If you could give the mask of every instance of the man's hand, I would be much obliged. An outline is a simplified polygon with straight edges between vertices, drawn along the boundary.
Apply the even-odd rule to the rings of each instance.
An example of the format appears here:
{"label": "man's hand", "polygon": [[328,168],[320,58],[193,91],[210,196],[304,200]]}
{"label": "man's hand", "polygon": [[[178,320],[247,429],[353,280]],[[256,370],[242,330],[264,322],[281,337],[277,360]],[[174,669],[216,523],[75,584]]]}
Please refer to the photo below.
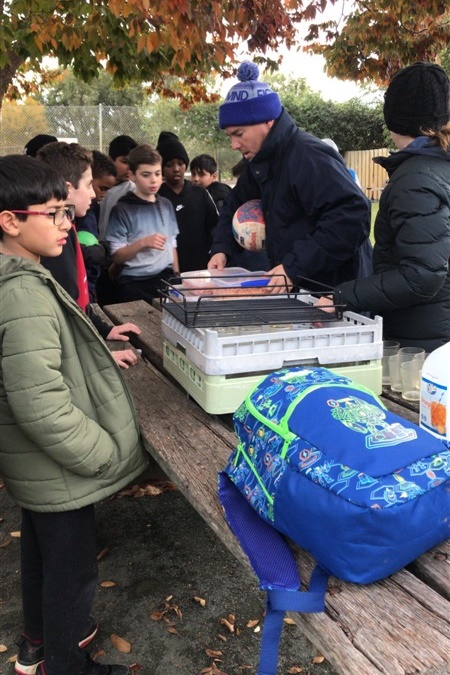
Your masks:
{"label": "man's hand", "polygon": [[[335,313],[335,307],[333,303],[333,296],[322,296],[314,303],[314,307],[315,307],[324,311],[331,314]],[[314,322],[313,325],[315,327],[320,328],[324,327],[322,322]]]}
{"label": "man's hand", "polygon": [[283,266],[281,264],[266,273],[267,276],[271,276],[269,283],[266,288],[270,294],[281,294],[286,293],[292,289],[293,284],[291,280],[287,275]]}
{"label": "man's hand", "polygon": [[137,354],[131,349],[126,349],[128,350],[114,351],[111,352],[114,359],[118,366],[124,369],[128,369],[130,365],[133,366],[137,364],[138,358]]}
{"label": "man's hand", "polygon": [[123,324],[114,326],[108,334],[106,339],[110,340],[129,341],[130,337],[124,333],[133,333],[137,335],[141,333],[140,329],[135,324],[131,323],[127,323]]}
{"label": "man's hand", "polygon": [[314,306],[320,309],[329,313],[335,313],[335,307],[333,301],[333,296],[321,296],[314,304]]}
{"label": "man's hand", "polygon": [[217,253],[213,255],[208,263],[207,269],[211,270],[216,269],[220,271],[224,269],[226,265],[227,261],[227,256],[223,253]]}

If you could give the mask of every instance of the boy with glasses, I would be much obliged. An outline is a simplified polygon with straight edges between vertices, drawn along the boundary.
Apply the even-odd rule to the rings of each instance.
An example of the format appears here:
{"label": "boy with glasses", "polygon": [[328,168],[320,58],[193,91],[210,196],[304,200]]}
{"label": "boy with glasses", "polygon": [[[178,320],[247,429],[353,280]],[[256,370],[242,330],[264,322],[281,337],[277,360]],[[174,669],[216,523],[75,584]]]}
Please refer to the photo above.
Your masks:
{"label": "boy with glasses", "polygon": [[0,329],[1,359],[0,382],[0,469],[6,488],[22,509],[21,542],[21,577],[24,624],[15,671],[24,675],[132,675],[128,666],[98,664],[82,648],[94,637],[97,627],[90,615],[97,580],[94,504],[118,491],[143,472],[146,467],[133,405],[120,372],[105,344],[85,314],[40,263],[41,256],[59,256],[66,244],[71,227],[72,208],[66,208],[67,184],[49,165],[32,158],[18,155],[0,158],[0,303],[2,310]]}

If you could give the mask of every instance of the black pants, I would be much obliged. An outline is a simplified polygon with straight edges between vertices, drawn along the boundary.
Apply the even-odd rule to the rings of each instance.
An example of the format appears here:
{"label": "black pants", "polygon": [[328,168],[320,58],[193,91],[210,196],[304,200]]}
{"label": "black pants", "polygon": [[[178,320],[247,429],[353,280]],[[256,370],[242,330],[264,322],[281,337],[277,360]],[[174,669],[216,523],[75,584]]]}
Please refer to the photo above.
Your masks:
{"label": "black pants", "polygon": [[48,513],[40,513],[22,509],[21,550],[21,570],[22,602],[24,618],[24,632],[29,638],[45,640],[45,666],[47,675],[80,675],[86,655],[77,647],[89,621],[97,579],[94,505],[73,511]]}
{"label": "black pants", "polygon": [[172,268],[167,268],[155,276],[139,278],[134,279],[131,277],[120,279],[118,285],[118,294],[119,302],[128,302],[136,300],[144,300],[151,304],[153,299],[160,297],[159,290],[161,287],[161,280],[169,281],[174,275]]}

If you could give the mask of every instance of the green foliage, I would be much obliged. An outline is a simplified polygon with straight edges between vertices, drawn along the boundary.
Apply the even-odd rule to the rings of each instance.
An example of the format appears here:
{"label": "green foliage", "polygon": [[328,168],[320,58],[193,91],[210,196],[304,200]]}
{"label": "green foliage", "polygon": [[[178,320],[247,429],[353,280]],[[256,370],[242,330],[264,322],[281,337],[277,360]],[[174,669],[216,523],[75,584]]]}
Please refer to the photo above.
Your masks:
{"label": "green foliage", "polygon": [[364,150],[385,147],[390,143],[389,136],[384,124],[381,104],[366,104],[356,99],[343,103],[337,103],[330,101],[325,101],[319,94],[310,93],[296,99],[282,97],[282,101],[288,111],[300,128],[320,138],[330,138],[334,140],[342,154],[350,150]]}
{"label": "green foliage", "polygon": [[115,86],[112,75],[103,70],[98,77],[89,83],[79,79],[70,71],[66,70],[61,73],[58,79],[49,86],[43,88],[35,98],[46,105],[96,105],[101,104],[109,106],[117,106],[121,105],[136,106],[141,105],[145,98],[145,90],[141,84],[133,84],[122,87]]}

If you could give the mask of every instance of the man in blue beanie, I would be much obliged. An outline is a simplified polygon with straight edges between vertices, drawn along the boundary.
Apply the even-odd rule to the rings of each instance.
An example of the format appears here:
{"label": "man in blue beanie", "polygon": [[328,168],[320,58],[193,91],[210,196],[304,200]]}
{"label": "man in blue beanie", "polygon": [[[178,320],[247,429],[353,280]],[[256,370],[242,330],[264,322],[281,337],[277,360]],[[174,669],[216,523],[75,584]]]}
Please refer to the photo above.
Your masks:
{"label": "man in blue beanie", "polygon": [[266,250],[272,267],[268,273],[272,277],[267,288],[272,293],[284,293],[285,287],[280,281],[280,274],[285,276],[288,287],[317,288],[314,283],[299,281],[301,277],[333,287],[343,281],[368,275],[371,271],[372,250],[369,238],[370,230],[370,203],[352,179],[341,156],[318,138],[299,129],[293,120],[283,108],[277,93],[272,91],[268,85],[258,80],[259,70],[252,62],[243,62],[238,70],[239,83],[232,87],[219,110],[219,124],[229,137],[232,148],[239,151],[244,159],[244,168],[237,184],[223,205],[214,235],[208,268],[222,270],[239,247],[233,236],[232,227],[233,215],[239,206],[252,199],[261,199],[266,227]]}

